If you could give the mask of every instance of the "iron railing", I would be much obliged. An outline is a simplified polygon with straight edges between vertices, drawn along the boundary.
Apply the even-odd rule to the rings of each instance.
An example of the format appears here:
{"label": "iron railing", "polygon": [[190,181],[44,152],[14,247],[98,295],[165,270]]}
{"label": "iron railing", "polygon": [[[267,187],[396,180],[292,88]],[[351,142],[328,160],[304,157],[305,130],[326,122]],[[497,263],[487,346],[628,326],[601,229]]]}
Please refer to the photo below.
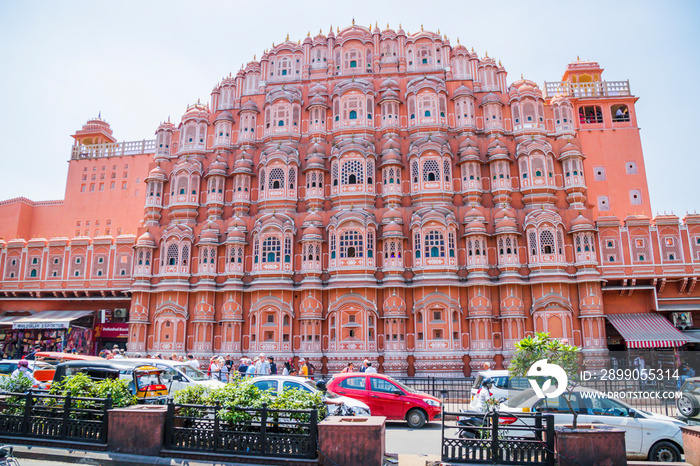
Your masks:
{"label": "iron railing", "polygon": [[42,393],[30,393],[12,393],[6,392],[0,393],[0,435],[7,436],[36,437],[99,444],[106,444],[108,431],[108,411],[112,406],[112,398],[89,398],[53,395]]}
{"label": "iron railing", "polygon": [[447,417],[451,418],[464,416],[464,413],[446,412],[442,419],[441,457],[443,462],[454,464],[465,463],[472,464],[533,465],[553,466],[555,462],[554,443],[554,420],[552,415],[532,414],[489,413],[484,415],[483,425],[468,427],[473,435],[468,437],[460,435],[461,429],[459,425],[445,420]]}
{"label": "iron railing", "polygon": [[427,377],[393,377],[398,381],[419,392],[426,393],[443,401],[443,409],[450,410],[457,410],[461,408],[466,408],[471,399],[471,389],[475,378],[455,377],[446,377],[442,378],[425,376]]}
{"label": "iron railing", "polygon": [[[176,404],[171,402],[167,404],[164,447],[168,450],[209,452],[223,454],[294,458],[317,458],[318,416],[317,410],[281,410],[269,409],[264,406],[260,409],[246,408],[227,408],[219,406]],[[230,416],[234,411],[237,416]]]}

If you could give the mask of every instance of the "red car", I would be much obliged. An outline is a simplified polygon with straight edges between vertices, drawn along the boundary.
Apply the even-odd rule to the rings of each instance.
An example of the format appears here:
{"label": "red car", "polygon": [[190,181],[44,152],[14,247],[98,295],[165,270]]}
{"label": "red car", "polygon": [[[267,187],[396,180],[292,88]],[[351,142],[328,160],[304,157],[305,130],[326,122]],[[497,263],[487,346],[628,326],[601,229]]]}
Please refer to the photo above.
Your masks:
{"label": "red car", "polygon": [[392,378],[381,374],[347,373],[334,376],[327,384],[327,388],[334,392],[363,402],[368,405],[373,416],[384,416],[389,420],[406,420],[410,428],[421,428],[428,422],[441,418],[441,402],[435,397],[422,393],[417,392]]}

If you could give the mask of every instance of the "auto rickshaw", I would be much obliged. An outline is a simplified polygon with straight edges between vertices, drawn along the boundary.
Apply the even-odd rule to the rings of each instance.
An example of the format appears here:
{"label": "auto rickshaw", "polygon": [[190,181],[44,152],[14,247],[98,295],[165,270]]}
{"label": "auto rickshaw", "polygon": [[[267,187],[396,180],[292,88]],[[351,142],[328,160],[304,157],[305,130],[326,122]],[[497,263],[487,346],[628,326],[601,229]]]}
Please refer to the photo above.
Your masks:
{"label": "auto rickshaw", "polygon": [[134,386],[130,382],[130,388],[132,392],[138,399],[139,403],[152,404],[163,404],[167,401],[168,387],[162,381],[161,376],[164,371],[156,367],[148,365],[137,366],[133,371]]}
{"label": "auto rickshaw", "polygon": [[99,357],[99,361],[69,361],[58,364],[54,378],[54,382],[61,380],[65,377],[78,373],[85,373],[94,380],[113,379],[121,379],[127,381],[130,392],[137,397],[139,403],[150,404],[163,404],[167,401],[168,387],[162,380],[163,369],[135,360],[105,360]]}

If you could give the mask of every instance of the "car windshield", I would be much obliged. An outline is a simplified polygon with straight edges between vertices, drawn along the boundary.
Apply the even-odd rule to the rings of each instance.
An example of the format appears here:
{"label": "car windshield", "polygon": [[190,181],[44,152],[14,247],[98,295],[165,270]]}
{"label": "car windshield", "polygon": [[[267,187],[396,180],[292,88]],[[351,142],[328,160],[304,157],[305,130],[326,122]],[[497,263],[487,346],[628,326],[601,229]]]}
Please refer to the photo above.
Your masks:
{"label": "car windshield", "polygon": [[[326,390],[324,394],[325,398],[332,399],[339,398],[340,396],[330,390]],[[314,392],[319,391],[320,391],[316,384],[313,380],[306,380],[304,383],[314,389]]]}
{"label": "car windshield", "polygon": [[136,374],[139,390],[145,390],[147,386],[156,385],[162,385],[162,382],[160,378],[160,372],[141,372],[137,371]]}
{"label": "car windshield", "polygon": [[519,407],[525,402],[534,396],[535,396],[534,390],[528,389],[518,393],[504,402],[505,406],[512,408]]}
{"label": "car windshield", "polygon": [[211,379],[206,374],[199,370],[187,364],[179,365],[174,367],[178,370],[186,375],[186,376],[194,381],[205,381]]}
{"label": "car windshield", "polygon": [[392,378],[387,376],[388,380],[389,379],[400,388],[405,392],[410,393],[415,393],[413,394],[420,393],[418,391]]}

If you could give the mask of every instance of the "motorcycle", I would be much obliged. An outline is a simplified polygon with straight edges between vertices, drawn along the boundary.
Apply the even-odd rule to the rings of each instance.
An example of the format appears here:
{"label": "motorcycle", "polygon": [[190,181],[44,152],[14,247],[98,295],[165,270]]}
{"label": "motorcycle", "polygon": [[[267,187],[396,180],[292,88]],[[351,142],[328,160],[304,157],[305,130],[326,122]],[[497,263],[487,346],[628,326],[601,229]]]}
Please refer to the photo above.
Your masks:
{"label": "motorcycle", "polygon": [[[498,411],[497,406],[506,400],[506,398],[502,398],[490,406],[488,411],[484,413],[471,412],[465,409],[460,409],[460,413],[464,413],[466,416],[459,416],[457,424],[459,431],[459,437],[467,439],[483,439],[490,438],[491,414]],[[500,419],[498,424],[511,424],[510,419]]]}
{"label": "motorcycle", "polygon": [[0,447],[0,466],[20,466],[18,461],[14,458],[13,453],[13,447],[8,445]]}

